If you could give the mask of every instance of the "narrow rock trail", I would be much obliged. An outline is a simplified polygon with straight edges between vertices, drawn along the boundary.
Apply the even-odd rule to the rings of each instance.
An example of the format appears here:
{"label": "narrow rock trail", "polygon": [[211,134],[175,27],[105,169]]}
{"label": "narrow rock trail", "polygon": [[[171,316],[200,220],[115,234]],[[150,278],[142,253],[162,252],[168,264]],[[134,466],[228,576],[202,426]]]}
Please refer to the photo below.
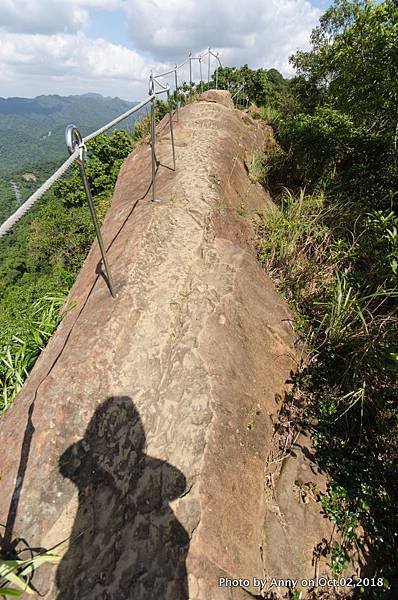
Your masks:
{"label": "narrow rock trail", "polygon": [[[0,521],[7,524],[9,538],[24,537],[32,547],[50,547],[67,538],[63,557],[58,567],[44,568],[35,575],[36,588],[49,600],[153,600],[194,600],[245,599],[260,592],[251,584],[245,588],[219,586],[219,578],[263,578],[272,552],[263,536],[268,526],[264,470],[273,440],[273,423],[297,360],[289,310],[257,263],[251,244],[251,223],[237,213],[243,203],[249,215],[270,205],[271,200],[260,186],[250,181],[247,166],[252,155],[273,142],[270,130],[233,107],[227,92],[208,92],[202,100],[183,107],[175,124],[177,168],[173,173],[168,120],[159,124],[157,203],[149,202],[150,148],[141,146],[124,161],[103,230],[118,297],[112,300],[100,270],[98,247],[94,245],[68,298],[67,314],[13,405],[0,422]],[[310,548],[319,531],[307,541]]]}

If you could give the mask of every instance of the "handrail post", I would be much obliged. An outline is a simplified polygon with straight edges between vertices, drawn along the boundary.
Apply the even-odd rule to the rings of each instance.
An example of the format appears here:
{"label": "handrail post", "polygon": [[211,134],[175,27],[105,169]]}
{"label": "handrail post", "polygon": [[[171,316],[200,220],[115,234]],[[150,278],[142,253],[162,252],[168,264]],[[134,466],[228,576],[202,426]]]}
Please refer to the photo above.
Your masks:
{"label": "handrail post", "polygon": [[155,202],[155,196],[156,188],[155,190],[156,176],[156,134],[155,111],[155,105],[156,97],[154,94],[154,83],[153,74],[151,73],[149,81],[149,95],[154,96],[151,101],[150,118],[151,147],[152,176],[151,184],[152,190],[152,201]]}
{"label": "handrail post", "polygon": [[85,147],[80,133],[76,126],[71,124],[66,127],[65,135],[66,143],[70,154],[74,153],[77,147],[80,149],[80,156],[76,160],[79,167],[92,219],[94,225],[99,246],[106,274],[109,287],[112,297],[115,297],[113,282],[109,266],[101,232],[93,200],[89,183],[84,165],[85,161],[84,151]]}
{"label": "handrail post", "polygon": [[175,146],[174,140],[173,121],[172,108],[170,100],[170,92],[168,88],[167,91],[167,99],[169,107],[169,118],[170,130],[172,147],[173,163],[173,167],[175,171],[176,169]]}
{"label": "handrail post", "polygon": [[179,107],[178,88],[178,81],[177,70],[178,66],[176,63],[175,65],[174,73],[175,77],[175,83],[176,101],[176,106],[177,122],[179,119]]}
{"label": "handrail post", "polygon": [[192,54],[190,51],[188,56],[189,58],[189,75],[190,93],[189,91],[191,97],[192,89],[192,57],[191,59]]}

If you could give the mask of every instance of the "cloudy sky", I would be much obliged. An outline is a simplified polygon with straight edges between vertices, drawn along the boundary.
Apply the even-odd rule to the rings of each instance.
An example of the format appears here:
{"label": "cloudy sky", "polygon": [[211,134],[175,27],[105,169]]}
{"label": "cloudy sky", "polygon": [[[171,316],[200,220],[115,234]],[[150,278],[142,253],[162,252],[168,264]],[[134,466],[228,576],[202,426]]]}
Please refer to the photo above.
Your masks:
{"label": "cloudy sky", "polygon": [[236,66],[246,63],[253,68],[273,66],[289,75],[288,58],[294,51],[308,47],[309,35],[323,10],[331,3],[327,0],[0,0],[0,97],[17,96],[31,97],[42,94],[57,93],[62,95],[94,92],[135,100],[143,98],[147,91],[147,78],[150,71],[159,72],[168,66],[183,60],[189,50],[195,54],[210,46],[219,52],[223,64]]}

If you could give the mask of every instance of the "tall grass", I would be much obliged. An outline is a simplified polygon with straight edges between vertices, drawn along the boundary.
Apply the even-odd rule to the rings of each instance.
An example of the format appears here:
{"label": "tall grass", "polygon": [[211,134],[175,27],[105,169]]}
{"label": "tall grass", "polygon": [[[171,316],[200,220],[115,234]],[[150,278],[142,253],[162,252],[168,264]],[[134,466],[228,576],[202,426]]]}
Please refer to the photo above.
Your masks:
{"label": "tall grass", "polygon": [[58,563],[61,558],[52,552],[57,546],[48,551],[44,551],[28,559],[24,560],[20,559],[8,560],[0,557],[0,598],[19,597],[25,594],[34,595],[37,593],[31,585],[31,580],[35,571],[44,564],[49,563]]}
{"label": "tall grass", "polygon": [[264,183],[266,174],[266,170],[262,154],[258,152],[254,152],[251,157],[247,165],[249,176],[253,183]]}
{"label": "tall grass", "polygon": [[306,298],[312,297],[319,292],[320,281],[310,276],[316,264],[323,263],[323,271],[322,286],[331,278],[333,269],[328,265],[324,264],[324,256],[331,237],[331,230],[325,222],[326,218],[330,211],[325,204],[325,199],[322,193],[308,195],[303,191],[296,197],[286,189],[280,199],[280,206],[265,212],[257,222],[257,249],[260,262],[265,265],[277,281],[280,288],[288,299],[298,306],[305,302]]}
{"label": "tall grass", "polygon": [[365,251],[371,256],[372,248],[363,242],[363,230],[342,233],[350,206],[330,206],[322,190],[308,195],[302,189],[296,196],[286,189],[279,199],[279,205],[260,216],[256,224],[258,258],[278,283],[280,289],[297,310],[308,317],[317,333],[317,346],[325,344],[334,345],[356,341],[361,352],[366,340],[386,341],[386,326],[395,327],[397,322],[391,303],[398,295],[398,288],[392,285],[387,273],[378,280],[374,276],[375,284],[371,287],[367,275],[374,265],[370,263],[363,273],[359,272],[358,265],[366,259]]}
{"label": "tall grass", "polygon": [[46,296],[35,302],[27,318],[28,326],[24,328],[24,334],[23,338],[15,336],[0,349],[0,414],[6,410],[24,383],[41,352],[47,344],[48,340],[56,328],[60,320],[60,310],[65,300],[65,296]]}
{"label": "tall grass", "polygon": [[265,105],[260,107],[254,111],[254,117],[259,118],[263,120],[267,123],[271,125],[276,125],[281,117],[281,113],[278,109],[273,106],[269,105]]}
{"label": "tall grass", "polygon": [[285,189],[279,199],[279,206],[259,216],[256,224],[258,257],[294,310],[297,326],[307,341],[308,362],[296,376],[296,389],[299,399],[305,398],[303,421],[311,431],[320,466],[328,473],[330,480],[328,492],[320,498],[323,508],[343,534],[343,546],[331,544],[329,550],[331,563],[336,573],[342,570],[353,548],[364,543],[359,538],[364,535],[373,552],[373,569],[383,575],[387,589],[395,572],[394,559],[398,533],[398,496],[395,484],[398,452],[398,335],[396,267],[396,223],[392,217],[377,211],[358,219],[350,205],[330,204],[323,191],[307,194],[302,189],[296,196]]}

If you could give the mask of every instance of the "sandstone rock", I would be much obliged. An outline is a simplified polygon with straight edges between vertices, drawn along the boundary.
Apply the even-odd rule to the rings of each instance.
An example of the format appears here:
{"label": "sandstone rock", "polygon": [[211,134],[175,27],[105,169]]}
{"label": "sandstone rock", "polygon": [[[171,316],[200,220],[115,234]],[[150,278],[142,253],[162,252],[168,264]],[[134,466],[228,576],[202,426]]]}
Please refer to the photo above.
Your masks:
{"label": "sandstone rock", "polygon": [[273,437],[273,419],[296,359],[290,311],[258,264],[252,248],[250,219],[239,216],[237,209],[244,203],[249,213],[267,209],[272,201],[260,186],[250,181],[245,164],[249,155],[270,143],[271,131],[233,109],[227,92],[212,91],[180,110],[175,127],[177,171],[171,171],[172,157],[167,119],[159,125],[157,203],[150,202],[150,148],[141,146],[127,158],[121,170],[103,231],[118,298],[111,298],[100,267],[98,246],[94,244],[67,301],[68,312],[14,403],[0,422],[0,522],[7,523],[6,542],[20,535],[33,547],[51,547],[67,537],[67,548],[59,566],[38,571],[33,582],[47,600],[78,600],[106,598],[114,600],[209,600],[246,598],[248,593],[239,587],[219,587],[219,578],[250,578],[264,576],[264,523],[267,513],[263,472]]}
{"label": "sandstone rock", "polygon": [[234,108],[233,100],[232,99],[230,93],[224,90],[217,90],[211,89],[201,94],[199,101],[211,102],[215,102],[223,105],[228,108]]}

